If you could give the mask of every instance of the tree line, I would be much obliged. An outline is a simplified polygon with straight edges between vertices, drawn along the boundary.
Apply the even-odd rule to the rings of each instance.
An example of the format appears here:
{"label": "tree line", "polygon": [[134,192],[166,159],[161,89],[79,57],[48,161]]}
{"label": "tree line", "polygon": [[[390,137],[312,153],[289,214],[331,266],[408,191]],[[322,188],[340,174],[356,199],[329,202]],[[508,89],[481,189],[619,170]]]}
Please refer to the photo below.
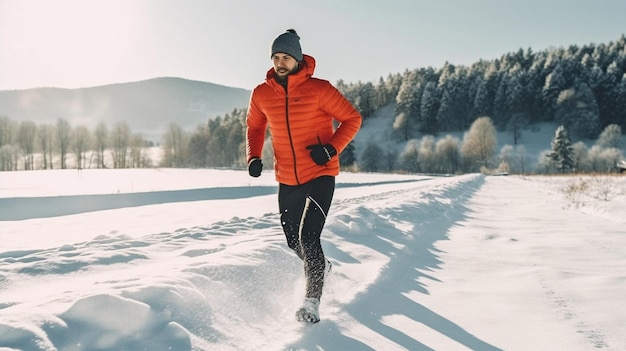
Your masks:
{"label": "tree line", "polygon": [[[572,143],[565,127],[561,125],[556,129],[551,148],[539,156],[538,165],[534,170],[529,168],[530,160],[523,145],[506,145],[497,153],[497,130],[491,118],[486,116],[475,119],[462,140],[449,134],[439,138],[429,135],[409,140],[400,151],[390,148],[384,148],[374,142],[367,142],[362,150],[357,150],[352,142],[340,156],[342,166],[349,169],[368,172],[393,172],[455,174],[470,172],[552,173],[579,172],[613,172],[623,156],[620,150],[622,133],[620,126],[613,124],[606,127],[590,149],[581,141]],[[41,169],[68,168],[67,158],[73,157],[74,168],[134,168],[154,166],[151,158],[146,153],[147,148],[153,146],[131,131],[125,123],[117,123],[111,131],[101,122],[93,132],[82,126],[73,127],[66,121],[60,118],[55,125],[37,125],[27,121],[18,124],[5,117],[0,117],[0,171]],[[202,168],[214,167],[245,168],[245,127],[246,109],[234,109],[231,113],[216,118],[198,126],[194,132],[188,132],[175,124],[171,124],[161,146],[162,158],[158,166]],[[267,164],[271,164],[273,157],[269,135],[263,157]]]}
{"label": "tree line", "polygon": [[[346,83],[340,80],[336,85],[361,113],[365,121],[383,109],[392,111],[393,133],[388,138],[406,145],[402,151],[367,142],[358,151],[353,143],[341,154],[343,166],[366,171],[391,171],[453,173],[477,171],[482,168],[499,169],[503,163],[520,172],[536,171],[527,169],[529,161],[522,145],[518,145],[524,129],[533,123],[554,122],[565,130],[572,142],[597,138],[606,128],[626,128],[626,38],[622,35],[618,40],[607,44],[574,45],[535,52],[530,49],[508,53],[495,60],[481,60],[469,66],[446,63],[440,68],[426,67],[390,75],[375,82]],[[116,124],[110,132],[102,122],[93,132],[81,127],[73,128],[61,118],[55,125],[36,126],[32,121],[16,124],[5,117],[0,117],[0,170],[53,168],[53,155],[60,161],[58,167],[65,168],[68,155],[73,155],[76,167],[154,167],[144,153],[147,143],[138,135],[134,135],[124,123]],[[231,112],[210,120],[189,132],[174,123],[170,125],[162,140],[162,156],[159,167],[245,167],[245,123],[246,109],[235,109]],[[472,136],[490,129],[484,125],[491,125],[495,131],[512,131],[514,143],[502,149],[497,157],[485,152],[487,137],[476,141]],[[583,170],[599,168],[584,166],[610,148],[604,146],[585,150],[582,143],[573,143],[578,152],[581,163],[574,169]],[[548,156],[542,155],[538,172],[553,168]],[[468,130],[463,140],[450,136],[447,132]],[[266,148],[264,158],[271,165],[272,148]],[[36,152],[41,156],[39,161],[34,160]],[[612,153],[619,158],[619,149]]]}
{"label": "tree line", "polygon": [[438,69],[430,67],[406,71],[402,74],[390,75],[385,79],[380,78],[378,83],[350,83],[338,82],[338,86],[367,119],[383,106],[392,103],[396,103],[394,126],[397,138],[405,141],[426,134],[467,130],[475,119],[484,116],[489,116],[498,130],[518,131],[530,123],[545,122],[554,122],[567,128],[574,138],[595,138],[607,125],[614,124],[626,128],[626,38],[622,35],[617,41],[606,44],[572,45],[566,48],[557,48],[536,52],[529,49],[508,53],[495,60],[481,60],[470,66],[454,65],[448,62]]}
{"label": "tree line", "polygon": [[[362,171],[401,170],[412,172],[442,172],[449,173],[475,171],[480,163],[469,161],[468,154],[475,153],[471,133],[467,142],[446,134],[446,132],[472,130],[476,122],[487,116],[497,131],[511,131],[514,138],[513,145],[505,145],[497,156],[479,166],[518,172],[555,172],[563,169],[554,158],[554,151],[549,150],[539,156],[537,168],[528,169],[530,161],[523,146],[519,144],[523,130],[532,124],[543,122],[555,123],[572,144],[574,163],[566,170],[581,172],[605,172],[614,170],[616,161],[623,157],[619,145],[606,145],[607,134],[621,136],[621,128],[626,127],[626,38],[623,34],[617,41],[604,44],[575,45],[536,52],[530,49],[508,53],[495,60],[481,60],[470,66],[456,66],[447,62],[440,70],[431,67],[412,70],[379,79],[378,83],[338,83],[338,87],[361,112],[365,120],[377,115],[377,111],[391,104],[394,106],[393,134],[389,138],[406,143],[406,149],[399,151],[369,142],[358,156]],[[588,150],[582,139],[599,141]],[[489,158],[479,155],[483,162]]]}
{"label": "tree line", "polygon": [[623,163],[624,156],[620,149],[622,132],[620,126],[613,124],[606,127],[602,132],[593,146],[589,149],[584,143],[580,142],[572,143],[567,130],[563,125],[558,126],[551,144],[551,150],[547,150],[540,156],[537,171],[545,173],[567,173],[571,172],[586,173],[593,173],[620,172],[624,171],[618,166],[621,160]]}
{"label": "tree line", "polygon": [[55,124],[46,124],[38,125],[31,121],[16,122],[5,116],[0,116],[0,171],[51,169],[55,168],[64,169],[70,168],[68,160],[72,159],[72,168],[104,168],[151,167],[152,163],[145,151],[150,144],[137,134],[133,134],[127,124],[122,122],[115,124],[111,130],[105,123],[99,123],[93,132],[86,127],[80,126],[73,127],[66,119],[58,119]]}

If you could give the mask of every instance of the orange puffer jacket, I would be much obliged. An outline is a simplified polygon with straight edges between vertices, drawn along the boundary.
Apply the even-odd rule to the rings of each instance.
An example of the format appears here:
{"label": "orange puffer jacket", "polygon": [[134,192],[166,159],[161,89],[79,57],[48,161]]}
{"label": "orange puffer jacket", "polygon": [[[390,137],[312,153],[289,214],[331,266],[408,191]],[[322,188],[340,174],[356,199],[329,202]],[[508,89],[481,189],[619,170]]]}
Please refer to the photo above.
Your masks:
{"label": "orange puffer jacket", "polygon": [[[273,68],[267,72],[266,81],[255,88],[252,93],[248,110],[246,140],[247,160],[261,156],[267,128],[269,126],[274,154],[274,165],[276,181],[288,185],[299,185],[324,175],[336,176],[339,172],[339,157],[335,156],[324,166],[317,165],[311,158],[307,146],[315,144],[331,144],[340,153],[352,140],[361,126],[361,116],[345,97],[328,81],[312,77],[315,67],[314,57],[304,55],[301,69],[288,77],[288,92],[274,79],[275,73]],[[339,124],[335,131],[333,120],[338,120]]]}

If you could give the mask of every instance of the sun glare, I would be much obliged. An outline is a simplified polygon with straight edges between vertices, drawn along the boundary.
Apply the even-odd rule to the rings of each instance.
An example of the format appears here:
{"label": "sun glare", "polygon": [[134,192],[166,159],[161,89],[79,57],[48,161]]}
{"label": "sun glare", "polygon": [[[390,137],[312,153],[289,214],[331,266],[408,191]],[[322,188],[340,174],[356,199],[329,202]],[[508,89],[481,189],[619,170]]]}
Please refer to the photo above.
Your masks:
{"label": "sun glare", "polygon": [[[81,76],[88,74],[95,80],[103,80],[119,69],[124,57],[132,54],[142,35],[142,18],[137,6],[138,2],[128,1],[104,1],[64,0],[62,1],[10,1],[2,3],[2,13],[0,17],[0,44],[3,49],[20,59],[7,62],[0,56],[0,64],[11,69],[2,69],[3,74],[12,75],[24,85],[28,85],[28,81],[65,82],[62,87],[75,87],[83,82]],[[41,77],[40,66],[46,67],[46,76]],[[71,75],[65,74],[67,65],[71,67]]]}

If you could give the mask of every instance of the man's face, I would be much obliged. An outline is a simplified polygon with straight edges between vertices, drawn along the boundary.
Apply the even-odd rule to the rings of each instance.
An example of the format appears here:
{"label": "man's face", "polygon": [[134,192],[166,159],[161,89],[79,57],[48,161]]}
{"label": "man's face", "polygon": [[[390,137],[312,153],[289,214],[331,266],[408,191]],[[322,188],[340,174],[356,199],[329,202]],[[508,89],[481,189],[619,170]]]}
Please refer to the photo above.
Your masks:
{"label": "man's face", "polygon": [[278,78],[281,79],[285,79],[288,75],[297,71],[298,67],[298,63],[296,59],[289,55],[285,53],[275,53],[272,57],[273,66]]}

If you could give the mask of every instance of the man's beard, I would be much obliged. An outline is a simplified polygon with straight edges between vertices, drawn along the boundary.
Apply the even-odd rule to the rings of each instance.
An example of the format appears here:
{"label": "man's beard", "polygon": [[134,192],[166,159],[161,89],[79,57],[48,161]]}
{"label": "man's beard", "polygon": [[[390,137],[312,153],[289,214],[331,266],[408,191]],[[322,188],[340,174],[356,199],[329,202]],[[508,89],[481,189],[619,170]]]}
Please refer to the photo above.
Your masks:
{"label": "man's beard", "polygon": [[279,75],[277,71],[275,76],[276,78],[279,82],[287,82],[288,76],[293,74],[297,72],[299,69],[299,65],[298,65],[291,70],[286,72],[286,74],[280,75]]}
{"label": "man's beard", "polygon": [[281,75],[276,74],[275,76],[276,80],[282,83],[283,83],[287,82],[288,78],[288,77],[290,73],[289,74]]}

